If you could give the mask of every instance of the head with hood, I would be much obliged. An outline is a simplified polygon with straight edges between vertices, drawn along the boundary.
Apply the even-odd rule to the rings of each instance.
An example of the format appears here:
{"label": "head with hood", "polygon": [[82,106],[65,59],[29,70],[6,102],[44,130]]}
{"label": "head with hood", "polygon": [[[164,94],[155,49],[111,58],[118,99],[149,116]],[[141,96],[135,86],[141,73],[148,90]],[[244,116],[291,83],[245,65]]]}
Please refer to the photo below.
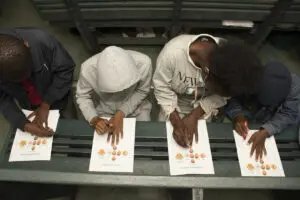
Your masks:
{"label": "head with hood", "polygon": [[208,59],[213,50],[217,47],[218,41],[218,39],[208,34],[201,34],[197,36],[190,42],[189,47],[189,54],[188,58],[189,58],[191,63],[196,67],[203,70],[207,71],[208,69],[209,63],[208,65],[209,60]]}
{"label": "head with hood", "polygon": [[30,52],[28,43],[18,38],[9,35],[1,34],[0,35],[0,80],[15,82],[18,82],[30,76],[32,64],[32,60]]}
{"label": "head with hood", "polygon": [[97,62],[97,70],[96,74],[98,81],[98,87],[101,92],[109,93],[113,93],[120,92],[124,90],[129,88],[137,83],[140,79],[140,74],[138,70],[135,62],[131,55],[125,50],[121,48],[115,46],[111,46],[104,49],[99,55]]}
{"label": "head with hood", "polygon": [[291,87],[291,81],[292,81],[290,72],[289,71],[283,64],[275,62],[271,62],[273,63],[268,63],[265,67],[263,77],[260,85],[260,89],[258,93],[258,101],[264,106],[269,106],[276,107],[280,105],[286,98],[290,91]]}

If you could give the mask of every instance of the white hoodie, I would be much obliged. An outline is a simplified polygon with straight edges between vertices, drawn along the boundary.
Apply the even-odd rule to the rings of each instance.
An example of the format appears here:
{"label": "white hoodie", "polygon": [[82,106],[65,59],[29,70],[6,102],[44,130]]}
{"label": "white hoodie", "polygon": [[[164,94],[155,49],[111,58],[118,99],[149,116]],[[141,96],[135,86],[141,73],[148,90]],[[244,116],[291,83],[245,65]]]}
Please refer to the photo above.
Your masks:
{"label": "white hoodie", "polygon": [[157,60],[155,72],[153,78],[155,96],[162,109],[165,119],[176,109],[181,114],[188,114],[191,110],[200,105],[205,112],[204,118],[208,117],[212,114],[217,112],[217,108],[224,106],[226,103],[226,98],[216,95],[208,95],[205,89],[205,84],[202,77],[202,72],[193,62],[189,54],[189,49],[192,42],[202,36],[208,37],[214,40],[217,44],[223,39],[206,34],[201,34],[199,35],[181,35],[174,38],[166,44],[160,53]]}
{"label": "white hoodie", "polygon": [[[146,98],[150,91],[152,71],[151,59],[147,56],[139,52],[126,50],[115,46],[109,46],[101,52],[91,57],[82,64],[80,76],[77,85],[76,96],[76,100],[86,120],[89,122],[96,116],[113,116],[117,110],[124,112],[125,116],[137,116],[142,109],[146,109],[150,114],[151,104]],[[97,98],[95,105],[92,97],[94,92],[98,98]]]}

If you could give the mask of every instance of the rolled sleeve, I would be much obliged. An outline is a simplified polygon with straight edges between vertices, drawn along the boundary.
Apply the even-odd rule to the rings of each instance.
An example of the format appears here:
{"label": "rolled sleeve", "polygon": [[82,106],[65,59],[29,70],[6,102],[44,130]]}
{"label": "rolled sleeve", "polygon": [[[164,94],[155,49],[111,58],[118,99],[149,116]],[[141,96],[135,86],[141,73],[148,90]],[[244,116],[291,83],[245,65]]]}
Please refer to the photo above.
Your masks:
{"label": "rolled sleeve", "polygon": [[228,103],[225,108],[225,112],[227,116],[231,119],[237,118],[235,117],[241,114],[243,114],[243,109],[241,105],[237,99],[233,98],[229,100]]}
{"label": "rolled sleeve", "polygon": [[201,100],[200,101],[200,105],[201,107],[204,111],[207,114],[211,113],[217,109],[226,105],[227,101],[228,98],[219,96],[220,95],[212,95],[207,97],[206,97]]}
{"label": "rolled sleeve", "polygon": [[271,136],[277,133],[278,131],[272,124],[268,123],[265,124],[260,127],[264,129],[269,133],[270,137]]}

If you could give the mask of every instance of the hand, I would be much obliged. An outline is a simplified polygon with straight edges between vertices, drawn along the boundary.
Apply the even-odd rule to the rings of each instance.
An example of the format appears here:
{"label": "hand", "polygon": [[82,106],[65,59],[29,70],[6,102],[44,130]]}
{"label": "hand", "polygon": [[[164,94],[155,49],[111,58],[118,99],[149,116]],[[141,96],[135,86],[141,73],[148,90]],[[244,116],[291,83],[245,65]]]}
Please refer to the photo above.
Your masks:
{"label": "hand", "polygon": [[98,134],[103,134],[107,132],[108,132],[110,125],[109,127],[109,123],[108,120],[101,118],[97,116],[95,117],[91,120],[90,124],[93,125],[95,129]]}
{"label": "hand", "polygon": [[237,133],[245,139],[248,133],[248,122],[246,118],[245,119],[244,115],[238,115],[238,116],[234,118],[233,123],[234,128]]}
{"label": "hand", "polygon": [[32,123],[36,124],[40,127],[42,128],[44,123],[45,123],[45,128],[48,129],[49,129],[48,124],[48,117],[49,113],[50,105],[44,102],[42,103],[41,103],[40,107],[29,115],[28,118],[29,119],[34,116],[35,116],[34,121],[33,119]]}
{"label": "hand", "polygon": [[181,119],[177,111],[175,110],[172,114],[171,112],[170,119],[171,123],[173,126],[173,137],[177,144],[183,147],[190,147],[189,139],[188,130]]}
{"label": "hand", "polygon": [[54,133],[52,129],[41,127],[34,123],[26,123],[24,127],[24,131],[27,132],[28,132],[37,136],[42,137],[49,137],[54,135]]}
{"label": "hand", "polygon": [[116,141],[116,144],[119,144],[120,136],[120,134],[122,139],[123,137],[123,122],[125,115],[122,111],[117,111],[114,116],[110,119],[108,123],[109,123],[110,127],[109,129],[109,133],[107,138],[107,142],[109,143],[111,139],[111,145],[113,146],[115,143]]}
{"label": "hand", "polygon": [[198,143],[198,119],[192,111],[191,113],[185,116],[182,121],[183,121],[184,124],[188,131],[188,137],[189,145],[192,145],[193,141],[193,137],[195,134],[195,142]]}
{"label": "hand", "polygon": [[251,137],[248,142],[248,144],[250,144],[252,143],[250,154],[251,158],[253,155],[255,151],[255,160],[262,159],[263,154],[265,155],[267,154],[265,146],[265,141],[269,134],[265,129],[262,129],[262,130],[255,132]]}

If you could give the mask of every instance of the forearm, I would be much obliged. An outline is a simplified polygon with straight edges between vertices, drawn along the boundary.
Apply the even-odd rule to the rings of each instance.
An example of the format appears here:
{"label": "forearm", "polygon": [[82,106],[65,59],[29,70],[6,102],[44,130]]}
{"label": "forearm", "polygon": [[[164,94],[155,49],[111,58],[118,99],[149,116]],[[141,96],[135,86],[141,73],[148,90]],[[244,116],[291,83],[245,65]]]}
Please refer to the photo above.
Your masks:
{"label": "forearm", "polygon": [[297,125],[295,124],[299,123],[299,118],[298,120],[296,116],[292,116],[276,114],[272,119],[261,126],[263,128],[267,130],[270,135],[274,135],[281,132],[290,125]]}
{"label": "forearm", "polygon": [[195,118],[199,120],[201,118],[202,118],[205,113],[205,111],[201,108],[203,107],[199,106],[198,107],[194,109],[189,113],[194,116],[195,116]]}
{"label": "forearm", "polygon": [[238,115],[242,115],[243,114],[243,110],[242,106],[238,100],[234,99],[230,99],[225,107],[225,112],[227,116],[231,119],[235,119]]}

